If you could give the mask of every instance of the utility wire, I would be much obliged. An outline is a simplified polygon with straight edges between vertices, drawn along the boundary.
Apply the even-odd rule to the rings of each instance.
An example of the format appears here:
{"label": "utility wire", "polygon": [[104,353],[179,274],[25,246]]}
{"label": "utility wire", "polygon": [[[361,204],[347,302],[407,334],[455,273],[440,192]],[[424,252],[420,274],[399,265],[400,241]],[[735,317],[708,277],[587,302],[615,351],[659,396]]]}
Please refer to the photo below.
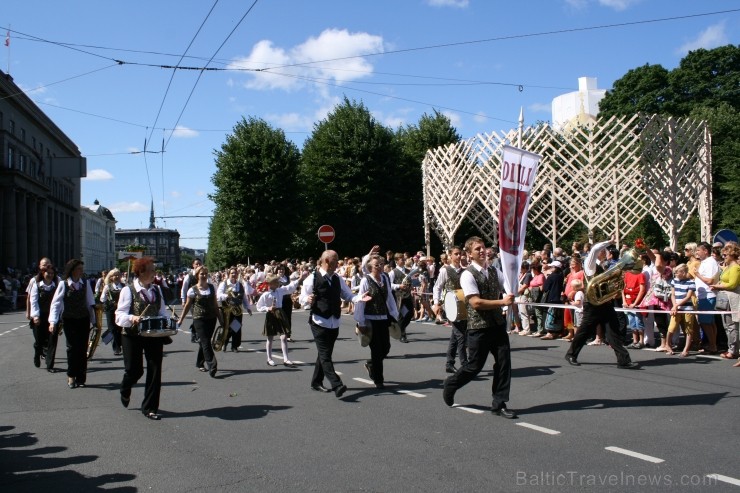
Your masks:
{"label": "utility wire", "polygon": [[4,97],[0,98],[0,101],[6,99],[13,98],[21,94],[25,94],[27,95],[33,92],[58,84],[72,80],[92,74],[101,71],[120,65],[118,64],[113,64],[87,72],[54,82],[47,84],[41,85],[27,91],[23,91],[16,93],[10,94]]}

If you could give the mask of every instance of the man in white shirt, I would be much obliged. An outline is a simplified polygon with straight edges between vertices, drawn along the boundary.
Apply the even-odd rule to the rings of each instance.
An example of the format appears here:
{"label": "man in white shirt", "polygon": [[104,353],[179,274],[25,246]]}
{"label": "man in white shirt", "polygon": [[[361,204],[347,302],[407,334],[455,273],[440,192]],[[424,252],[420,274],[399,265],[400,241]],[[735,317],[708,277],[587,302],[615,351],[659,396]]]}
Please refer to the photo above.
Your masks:
{"label": "man in white shirt", "polygon": [[[719,278],[719,266],[711,255],[711,245],[706,242],[702,242],[697,245],[696,254],[701,263],[696,271],[692,273],[695,279],[698,311],[711,311],[715,310],[716,298],[716,293],[710,289],[710,285],[716,283]],[[714,354],[718,353],[717,346],[717,329],[715,323],[713,314],[698,314],[698,322],[706,335],[708,340],[708,346],[705,353],[710,354]]]}

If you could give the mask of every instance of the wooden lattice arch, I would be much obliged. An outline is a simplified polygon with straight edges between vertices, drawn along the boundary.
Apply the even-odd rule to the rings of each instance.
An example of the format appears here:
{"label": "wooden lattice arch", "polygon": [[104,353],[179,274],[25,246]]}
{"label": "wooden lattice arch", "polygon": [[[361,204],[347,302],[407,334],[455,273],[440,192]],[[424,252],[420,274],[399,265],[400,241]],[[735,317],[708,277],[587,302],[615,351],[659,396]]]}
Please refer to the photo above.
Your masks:
{"label": "wooden lattice arch", "polygon": [[589,125],[557,130],[545,125],[501,133],[480,134],[470,139],[427,151],[423,164],[423,184],[425,231],[428,246],[430,231],[434,231],[446,246],[453,244],[455,232],[467,218],[490,243],[497,243],[497,224],[500,183],[501,146],[516,142],[521,134],[521,148],[542,155],[529,209],[529,221],[556,245],[559,238],[579,223],[585,225],[592,240],[596,228],[620,238],[629,233],[642,218],[650,213],[669,238],[671,247],[675,249],[679,232],[696,210],[700,216],[702,238],[709,238],[712,217],[711,202],[711,138],[705,122],[639,114],[631,117],[615,118]]}

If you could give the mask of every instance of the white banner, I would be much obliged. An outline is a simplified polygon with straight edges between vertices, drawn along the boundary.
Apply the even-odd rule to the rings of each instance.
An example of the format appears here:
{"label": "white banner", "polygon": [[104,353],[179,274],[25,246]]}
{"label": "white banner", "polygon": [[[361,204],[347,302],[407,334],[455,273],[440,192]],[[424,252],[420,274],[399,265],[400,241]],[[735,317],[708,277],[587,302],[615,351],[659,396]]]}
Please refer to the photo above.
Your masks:
{"label": "white banner", "polygon": [[507,294],[517,294],[519,269],[521,264],[531,191],[533,186],[541,156],[510,146],[503,146],[502,170],[498,225],[499,233],[499,247],[502,270],[504,275],[504,286]]}

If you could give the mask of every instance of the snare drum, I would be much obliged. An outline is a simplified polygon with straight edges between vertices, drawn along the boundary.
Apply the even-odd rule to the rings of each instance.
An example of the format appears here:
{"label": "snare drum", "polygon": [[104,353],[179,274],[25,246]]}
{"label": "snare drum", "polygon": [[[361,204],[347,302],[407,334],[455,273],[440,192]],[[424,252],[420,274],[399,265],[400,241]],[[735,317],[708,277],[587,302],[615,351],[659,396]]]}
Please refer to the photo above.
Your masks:
{"label": "snare drum", "polygon": [[467,319],[467,312],[464,294],[462,289],[452,291],[448,291],[444,297],[444,307],[447,319],[451,321],[459,321]]}
{"label": "snare drum", "polygon": [[158,316],[154,317],[144,317],[140,319],[138,326],[138,335],[144,337],[164,337],[171,336],[177,333],[177,325],[175,319]]}

